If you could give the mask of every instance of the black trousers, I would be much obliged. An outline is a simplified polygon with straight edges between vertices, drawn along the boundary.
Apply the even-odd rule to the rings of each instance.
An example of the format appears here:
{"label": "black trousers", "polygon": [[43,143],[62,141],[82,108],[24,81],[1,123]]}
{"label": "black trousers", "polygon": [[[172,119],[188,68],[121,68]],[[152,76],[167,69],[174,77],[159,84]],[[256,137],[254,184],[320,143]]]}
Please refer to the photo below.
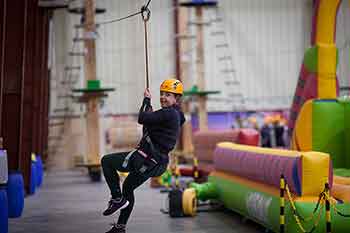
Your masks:
{"label": "black trousers", "polygon": [[[131,155],[129,159],[126,167],[122,166],[126,158],[131,152],[125,152],[108,154],[104,156],[101,161],[104,176],[110,190],[112,198],[117,198],[122,196],[129,201],[129,205],[125,208],[121,210],[120,215],[118,220],[118,224],[126,224],[128,220],[133,209],[134,204],[135,200],[134,194],[134,190],[141,185],[151,177],[159,176],[164,173],[168,165],[166,164],[155,163],[141,155],[138,151],[134,151]],[[120,184],[120,178],[117,171],[129,173],[123,183],[122,189],[121,191]]]}

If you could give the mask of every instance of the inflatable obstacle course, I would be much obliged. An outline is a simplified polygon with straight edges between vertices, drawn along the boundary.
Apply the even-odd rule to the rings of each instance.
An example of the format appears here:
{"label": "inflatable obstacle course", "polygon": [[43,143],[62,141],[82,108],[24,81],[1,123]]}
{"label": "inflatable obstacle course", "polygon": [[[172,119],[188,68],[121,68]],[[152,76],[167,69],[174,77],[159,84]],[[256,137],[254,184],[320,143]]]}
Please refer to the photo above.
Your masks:
{"label": "inflatable obstacle course", "polygon": [[292,142],[293,149],[304,151],[312,150],[317,151],[322,151],[330,154],[332,159],[334,168],[350,169],[350,100],[345,100],[331,99],[329,100],[311,100],[305,103],[301,110],[297,120]]}
{"label": "inflatable obstacle course", "polygon": [[312,150],[329,153],[333,162],[335,178],[332,193],[336,198],[350,202],[350,185],[337,182],[350,176],[350,160],[350,126],[349,122],[350,112],[350,104],[349,99],[337,99],[339,88],[337,77],[338,51],[335,40],[336,36],[336,23],[337,15],[341,1],[315,0],[313,10],[313,18],[311,40],[311,47],[306,51],[303,64],[301,70],[297,87],[291,110],[289,125],[290,132],[293,132],[292,145],[293,149],[304,151]]}
{"label": "inflatable obstacle course", "polygon": [[[191,184],[191,193],[196,192],[196,199],[202,200],[213,199],[221,201],[225,207],[259,223],[274,232],[279,232],[280,228],[280,178],[283,173],[290,195],[285,195],[286,202],[284,215],[285,219],[284,226],[286,232],[303,232],[315,228],[312,232],[326,232],[326,221],[325,206],[326,198],[319,199],[320,195],[326,197],[325,184],[329,184],[329,187],[332,191],[332,167],[330,158],[328,154],[319,152],[305,152],[264,148],[239,145],[231,143],[219,143],[214,154],[214,171],[208,176],[208,183],[200,184]],[[339,203],[328,195],[332,207],[329,213],[332,223],[332,232],[346,232],[350,227],[349,219],[340,215],[339,213],[350,213],[350,203]],[[193,206],[185,206],[188,214],[195,210],[195,204],[192,200]],[[190,203],[193,198],[183,196],[183,203]],[[299,217],[296,217],[296,209]]]}
{"label": "inflatable obstacle course", "polygon": [[216,147],[217,143],[224,142],[231,142],[248,145],[253,145],[257,146],[259,142],[259,132],[253,129],[228,129],[230,130],[200,131],[196,132],[193,137],[194,152],[194,156],[198,158],[198,166],[201,173],[208,175],[213,169],[213,154]]}
{"label": "inflatable obstacle course", "polygon": [[[213,169],[213,154],[217,143],[224,141],[231,142],[235,142],[247,145],[258,145],[259,141],[259,132],[253,129],[231,129],[227,130],[199,131],[194,134],[194,152],[192,160],[192,166],[184,165],[179,165],[177,155],[176,153],[171,153],[173,159],[171,161],[170,169],[159,178],[152,178],[151,187],[165,186],[167,188],[173,186],[180,187],[177,185],[172,185],[172,183],[178,184],[180,181],[184,181],[183,177],[188,177],[193,178],[195,182],[201,182],[206,181],[206,178]],[[187,187],[188,183],[194,181],[187,179],[182,187]]]}
{"label": "inflatable obstacle course", "polygon": [[293,134],[292,141],[292,148],[296,150],[305,151],[320,151],[329,153],[334,167],[334,188],[331,193],[337,198],[350,202],[350,120],[350,99],[343,98],[341,99],[309,100],[303,106],[300,111]]}
{"label": "inflatable obstacle course", "polygon": [[307,49],[301,68],[293,102],[288,126],[291,131],[294,129],[299,112],[302,107],[307,100],[318,98],[327,99],[333,99],[337,97],[338,89],[338,85],[336,71],[338,60],[338,50],[335,43],[336,33],[336,26],[338,9],[341,2],[340,0],[335,0],[331,1],[327,0],[315,0],[313,3],[313,14],[311,40],[311,48]]}

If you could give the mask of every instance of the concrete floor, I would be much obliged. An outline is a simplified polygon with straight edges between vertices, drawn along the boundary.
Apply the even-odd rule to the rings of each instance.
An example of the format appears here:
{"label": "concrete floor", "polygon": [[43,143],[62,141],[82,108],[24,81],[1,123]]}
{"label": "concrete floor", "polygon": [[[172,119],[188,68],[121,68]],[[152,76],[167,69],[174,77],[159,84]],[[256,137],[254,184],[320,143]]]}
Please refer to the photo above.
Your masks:
{"label": "concrete floor", "polygon": [[[78,233],[82,232],[87,233],[104,233],[110,228],[109,223],[113,222],[113,217],[102,217],[102,211],[106,206],[109,195],[105,182],[97,183],[91,183],[84,171],[80,170],[73,171],[55,172],[46,174],[43,187],[38,190],[36,194],[25,199],[25,209],[21,218],[9,220],[9,233]],[[165,194],[161,194],[158,189],[151,189],[148,183],[140,187],[136,193],[136,204],[127,228],[127,232],[140,233],[210,233],[214,232],[219,233],[251,233],[264,232],[264,229],[256,224],[249,221],[242,223],[242,217],[229,211],[201,212],[194,218],[171,218],[167,215],[160,212],[160,210],[165,204]]]}

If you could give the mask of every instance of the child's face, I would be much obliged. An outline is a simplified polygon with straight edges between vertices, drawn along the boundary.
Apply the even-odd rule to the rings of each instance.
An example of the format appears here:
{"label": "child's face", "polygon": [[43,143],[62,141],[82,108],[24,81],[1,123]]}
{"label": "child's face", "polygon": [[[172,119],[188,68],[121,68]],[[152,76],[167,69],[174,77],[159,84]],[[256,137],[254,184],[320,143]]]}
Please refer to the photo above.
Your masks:
{"label": "child's face", "polygon": [[177,100],[176,99],[175,94],[169,92],[165,92],[161,91],[160,94],[160,103],[162,108],[165,107],[169,107],[175,104],[176,104]]}

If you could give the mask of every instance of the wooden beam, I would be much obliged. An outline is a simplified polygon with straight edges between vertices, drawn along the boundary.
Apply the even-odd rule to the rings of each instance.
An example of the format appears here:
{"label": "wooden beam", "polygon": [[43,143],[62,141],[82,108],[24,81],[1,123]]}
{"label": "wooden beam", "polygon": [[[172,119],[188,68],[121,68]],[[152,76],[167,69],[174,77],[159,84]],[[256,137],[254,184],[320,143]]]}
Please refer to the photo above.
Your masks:
{"label": "wooden beam", "polygon": [[25,33],[24,54],[23,86],[22,91],[23,95],[22,118],[21,128],[22,128],[21,140],[22,144],[19,156],[20,156],[20,169],[23,173],[25,184],[26,190],[28,190],[30,181],[31,171],[31,153],[35,151],[32,150],[33,142],[33,136],[32,138],[33,127],[32,123],[33,117],[33,95],[36,95],[33,91],[33,86],[35,78],[34,69],[36,61],[35,51],[36,37],[36,20],[38,11],[37,0],[27,0],[26,17]]}
{"label": "wooden beam", "polygon": [[[3,69],[3,100],[2,123],[2,134],[4,138],[4,146],[8,152],[9,170],[20,170],[20,157],[22,145],[21,135],[22,131],[22,119],[23,97],[24,64],[24,59],[25,53],[24,49],[25,45],[25,38],[26,16],[27,2],[20,0],[12,0],[10,1],[6,1],[5,16],[4,24],[6,28],[11,28],[11,30],[4,30],[4,46],[3,53],[4,58]],[[16,28],[12,26],[16,24]]]}
{"label": "wooden beam", "polygon": [[[203,25],[197,25],[197,84],[200,91],[204,91],[205,90],[204,69],[204,30]],[[206,97],[204,96],[198,96],[197,100],[198,102],[199,125],[199,130],[207,130],[208,128],[208,124],[206,106]],[[196,15],[196,20],[198,21],[202,21],[203,15],[203,11],[202,7],[196,7],[195,11]]]}
{"label": "wooden beam", "polygon": [[[188,9],[177,7],[177,16],[175,20],[177,21],[177,31],[175,31],[176,38],[179,44],[179,49],[178,53],[177,58],[179,65],[179,70],[178,72],[179,78],[183,83],[185,88],[188,88],[189,84],[189,67],[190,65],[188,61],[180,58],[185,55],[185,51],[189,51],[188,50],[190,46],[189,39],[196,39],[196,35],[181,34],[178,32],[183,32],[188,31],[188,27],[187,23],[189,15]],[[190,153],[193,151],[192,132],[191,120],[190,105],[189,101],[182,101],[182,109],[186,117],[186,121],[182,127],[181,134],[181,150],[185,153]],[[178,6],[179,2],[178,0],[174,0],[174,7]]]}
{"label": "wooden beam", "polygon": [[4,1],[0,1],[0,137],[2,137],[2,111],[3,105],[2,101],[3,97],[3,85],[4,87],[3,79],[4,81],[3,75],[4,55],[4,47],[5,49],[4,42],[5,22],[6,13],[5,15],[6,4],[6,0],[2,0]]}
{"label": "wooden beam", "polygon": [[47,72],[47,63],[46,50],[47,43],[45,38],[46,38],[48,31],[46,28],[48,25],[47,13],[46,9],[38,8],[37,15],[35,22],[36,28],[35,32],[36,34],[35,53],[36,61],[34,67],[35,78],[33,85],[33,107],[32,111],[33,117],[32,122],[33,126],[32,137],[33,138],[32,151],[36,153],[42,154],[43,134],[43,123],[44,119],[43,114],[43,99],[45,84],[45,80],[46,76],[45,73],[45,69]]}
{"label": "wooden beam", "polygon": [[[88,144],[87,152],[88,164],[100,164],[100,153],[99,118],[99,99],[96,97],[91,97],[87,103],[86,123],[87,129],[87,146]],[[87,52],[84,57],[85,71],[85,79],[87,83],[90,80],[96,80],[96,47],[94,39],[84,40],[85,49]],[[85,19],[86,19],[84,31],[87,35],[88,34],[96,30],[95,23],[95,14],[96,4],[95,0],[85,0]]]}
{"label": "wooden beam", "polygon": [[38,2],[38,6],[40,7],[51,8],[64,8],[68,6],[68,0],[39,0]]}
{"label": "wooden beam", "polygon": [[44,47],[42,53],[42,70],[43,88],[43,92],[41,97],[43,101],[42,102],[42,117],[41,121],[42,135],[41,147],[39,152],[42,157],[43,161],[46,162],[47,158],[48,145],[49,123],[49,87],[50,89],[49,77],[48,60],[49,60],[48,53],[49,47],[49,43],[50,23],[49,25],[50,17],[50,12],[46,10],[43,13],[42,19],[44,26],[43,35]]}

